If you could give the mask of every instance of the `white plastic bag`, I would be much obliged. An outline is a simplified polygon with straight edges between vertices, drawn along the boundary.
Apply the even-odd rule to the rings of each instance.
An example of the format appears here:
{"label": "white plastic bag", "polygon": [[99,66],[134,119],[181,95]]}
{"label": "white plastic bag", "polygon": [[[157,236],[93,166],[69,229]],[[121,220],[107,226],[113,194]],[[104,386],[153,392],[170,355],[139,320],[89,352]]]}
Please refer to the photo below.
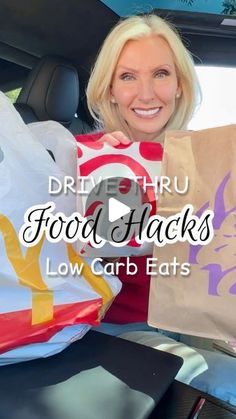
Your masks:
{"label": "white plastic bag", "polygon": [[[76,200],[73,194],[50,196],[48,190],[48,175],[56,177],[62,181],[65,174],[53,160],[48,152],[30,131],[12,105],[4,95],[0,92],[0,259],[0,364],[15,362],[42,356],[47,356],[62,349],[74,339],[80,338],[87,330],[89,326],[98,324],[106,308],[120,289],[120,282],[116,277],[108,276],[99,276],[92,273],[90,267],[91,260],[79,258],[72,246],[61,241],[55,244],[49,242],[43,237],[38,244],[30,248],[26,248],[20,243],[18,235],[24,220],[25,211],[33,205],[44,204],[49,201],[55,201],[57,211],[61,211],[67,216],[76,210]],[[51,271],[56,272],[61,263],[69,267],[67,275],[58,274],[50,275]],[[77,263],[83,267],[81,275],[73,274],[70,268]],[[47,261],[50,262],[50,274],[47,268]],[[71,140],[69,148],[74,149],[74,145]],[[67,160],[67,155],[63,152],[63,159]],[[60,135],[57,131],[57,142]]]}

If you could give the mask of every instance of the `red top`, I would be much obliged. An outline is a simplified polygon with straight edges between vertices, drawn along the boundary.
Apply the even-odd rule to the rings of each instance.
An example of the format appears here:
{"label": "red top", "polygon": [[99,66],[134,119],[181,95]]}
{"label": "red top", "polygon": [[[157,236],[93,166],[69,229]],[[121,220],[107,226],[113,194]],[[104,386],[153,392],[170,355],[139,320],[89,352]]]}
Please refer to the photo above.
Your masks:
{"label": "red top", "polygon": [[[148,256],[141,256],[137,257],[130,257],[128,261],[134,262],[138,270],[136,275],[126,275],[126,266],[119,269],[119,278],[122,283],[122,289],[115,299],[109,310],[107,312],[105,316],[104,321],[111,323],[122,324],[134,322],[146,322],[148,313],[148,305],[150,282],[150,275],[146,275],[146,260]],[[78,135],[75,137],[78,142],[96,141],[102,137],[103,133],[92,134]],[[120,262],[127,264],[127,258],[120,258]]]}
{"label": "red top", "polygon": [[[136,264],[138,271],[136,275],[126,275],[126,267],[121,267],[119,271],[119,278],[122,283],[122,289],[115,299],[109,310],[107,312],[104,321],[108,322],[121,324],[135,322],[146,322],[148,313],[148,305],[150,282],[150,277],[146,273],[146,260],[147,256],[141,256],[137,257],[133,257],[129,258],[130,262],[134,262]],[[120,258],[120,262],[127,264],[127,258]]]}

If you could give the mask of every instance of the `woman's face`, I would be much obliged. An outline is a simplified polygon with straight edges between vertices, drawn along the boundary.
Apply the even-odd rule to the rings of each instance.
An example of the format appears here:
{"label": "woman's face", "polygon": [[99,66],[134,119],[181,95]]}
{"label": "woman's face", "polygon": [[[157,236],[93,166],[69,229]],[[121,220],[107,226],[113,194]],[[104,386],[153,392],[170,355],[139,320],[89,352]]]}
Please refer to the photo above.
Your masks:
{"label": "woman's face", "polygon": [[152,141],[160,134],[175,110],[177,97],[181,94],[181,90],[179,86],[173,58],[171,50],[167,42],[162,38],[158,36],[150,36],[137,40],[131,40],[126,43],[120,55],[114,74],[111,87],[111,101],[117,105],[121,115],[128,125],[134,141]]}

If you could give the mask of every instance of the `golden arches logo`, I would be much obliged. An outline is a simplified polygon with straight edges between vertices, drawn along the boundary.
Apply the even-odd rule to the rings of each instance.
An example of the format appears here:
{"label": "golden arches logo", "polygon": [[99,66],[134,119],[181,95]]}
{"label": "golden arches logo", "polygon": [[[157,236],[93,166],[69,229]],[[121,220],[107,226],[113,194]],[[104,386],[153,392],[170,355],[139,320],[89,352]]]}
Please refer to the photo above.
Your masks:
{"label": "golden arches logo", "polygon": [[[32,325],[43,323],[53,319],[53,291],[48,288],[42,277],[39,260],[45,237],[43,237],[38,244],[33,247],[27,249],[25,255],[23,255],[20,243],[14,227],[8,218],[0,214],[0,231],[3,236],[7,257],[16,274],[20,285],[28,287],[32,290]],[[89,265],[84,262],[83,276],[93,289],[96,292],[103,298],[103,308],[104,310],[113,299],[113,294],[111,288],[102,276],[94,275],[91,270]],[[69,261],[73,264],[82,263],[82,258],[78,255],[76,253],[71,245],[67,245],[67,249]]]}

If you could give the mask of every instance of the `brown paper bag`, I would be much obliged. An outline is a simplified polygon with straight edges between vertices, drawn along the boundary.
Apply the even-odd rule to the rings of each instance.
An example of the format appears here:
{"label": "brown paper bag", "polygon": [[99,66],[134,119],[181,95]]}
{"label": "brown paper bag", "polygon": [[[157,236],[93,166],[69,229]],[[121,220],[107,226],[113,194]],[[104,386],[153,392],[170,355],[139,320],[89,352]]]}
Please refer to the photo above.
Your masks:
{"label": "brown paper bag", "polygon": [[[166,192],[160,195],[158,201],[158,214],[168,217],[181,211],[185,204],[192,204],[194,208],[194,213],[199,216],[204,211],[210,209],[214,211],[214,216],[212,224],[214,229],[214,239],[205,246],[194,246],[186,242],[180,242],[168,244],[163,247],[155,246],[153,258],[157,258],[157,268],[153,269],[154,273],[151,282],[149,312],[149,324],[164,329],[204,337],[231,340],[236,338],[236,125],[222,127],[204,130],[196,132],[189,131],[181,132],[170,132],[166,134],[162,172],[162,176],[168,176],[172,182],[176,176],[180,182],[187,176],[189,177],[189,187],[187,192],[183,195],[174,192],[170,193]],[[190,275],[184,276],[181,267],[186,262],[190,264]],[[179,265],[175,276],[172,265],[175,257]]]}

